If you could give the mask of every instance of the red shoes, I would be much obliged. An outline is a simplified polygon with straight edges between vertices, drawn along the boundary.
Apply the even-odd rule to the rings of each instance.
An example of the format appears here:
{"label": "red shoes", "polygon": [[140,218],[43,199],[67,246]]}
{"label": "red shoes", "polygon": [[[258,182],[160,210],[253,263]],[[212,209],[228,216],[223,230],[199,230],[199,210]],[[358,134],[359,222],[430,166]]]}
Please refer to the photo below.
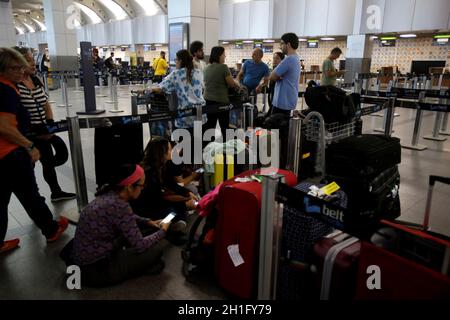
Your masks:
{"label": "red shoes", "polygon": [[16,238],[15,239],[9,240],[5,240],[3,244],[0,248],[0,253],[3,253],[12,250],[16,248],[18,248],[19,242],[20,244],[20,239]]}
{"label": "red shoes", "polygon": [[64,217],[60,217],[60,219],[58,222],[58,228],[54,236],[47,238],[47,243],[49,243],[57,241],[68,227],[68,219]]}

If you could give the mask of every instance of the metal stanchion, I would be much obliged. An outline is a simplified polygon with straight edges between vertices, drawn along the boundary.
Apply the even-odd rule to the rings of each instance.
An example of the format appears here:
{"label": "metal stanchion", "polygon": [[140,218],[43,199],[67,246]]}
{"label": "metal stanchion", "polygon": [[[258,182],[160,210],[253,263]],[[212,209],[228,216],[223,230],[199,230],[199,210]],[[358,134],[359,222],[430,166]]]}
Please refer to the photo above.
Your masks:
{"label": "metal stanchion", "polygon": [[110,94],[110,99],[112,100],[106,101],[106,103],[111,104],[115,103],[114,98],[114,88],[113,81],[114,83],[114,78],[112,74],[110,74],[108,78],[108,83]]}
{"label": "metal stanchion", "polygon": [[302,120],[298,117],[294,118],[290,119],[288,141],[289,141],[287,153],[287,161],[286,166],[287,170],[293,171],[297,177],[299,173],[300,164],[301,142],[301,130]]}
{"label": "metal stanchion", "polygon": [[[49,73],[45,72],[43,74],[43,79],[44,87],[45,91],[50,98],[48,83],[48,74]],[[52,100],[48,100],[48,103],[52,104],[56,102]]]}
{"label": "metal stanchion", "polygon": [[67,79],[66,76],[62,75],[61,76],[60,81],[63,104],[58,105],[58,107],[65,107],[67,108],[72,106],[68,101],[67,83]]}
{"label": "metal stanchion", "polygon": [[429,135],[423,136],[424,139],[436,141],[445,141],[448,139],[444,137],[439,137],[439,132],[443,118],[443,113],[441,112],[436,112],[436,114],[432,135]]}
{"label": "metal stanchion", "polygon": [[259,256],[258,289],[258,300],[275,300],[276,294],[278,267],[278,261],[280,242],[282,227],[282,220],[278,210],[279,206],[275,200],[276,192],[278,184],[283,176],[277,174],[273,176],[264,176],[262,184],[262,205],[260,227]]}
{"label": "metal stanchion", "polygon": [[[98,89],[100,89],[100,92],[96,94],[96,97],[103,98],[103,97],[107,97],[107,95],[106,95],[102,93],[101,93],[103,89],[104,85],[104,83],[103,76],[101,72],[99,72],[99,76],[98,78],[99,84]],[[96,88],[97,90],[97,87]]]}
{"label": "metal stanchion", "polygon": [[114,108],[111,110],[109,111],[112,113],[119,113],[125,111],[120,109],[119,110],[118,102],[117,89],[117,85],[114,81],[112,85],[112,87],[116,90],[112,90],[113,98],[114,104],[113,102]]}
{"label": "metal stanchion", "polygon": [[[202,105],[197,105],[196,108],[196,119],[194,120],[198,121],[202,121]],[[224,139],[226,138],[224,137],[223,137]]]}
{"label": "metal stanchion", "polygon": [[85,173],[81,141],[80,129],[78,120],[78,116],[73,116],[71,117],[67,117],[68,129],[72,163],[74,178],[75,186],[77,197],[77,209],[69,210],[68,212],[61,214],[72,222],[77,223],[79,218],[79,214],[88,203],[87,191]]}
{"label": "metal stanchion", "polygon": [[412,80],[412,89],[419,89],[417,88],[418,82],[418,78],[416,77],[415,76]]}
{"label": "metal stanchion", "polygon": [[439,134],[444,135],[450,135],[450,132],[447,131],[448,119],[448,115],[447,111],[444,115],[442,122],[440,132],[439,130]]}
{"label": "metal stanchion", "polygon": [[80,90],[80,81],[79,74],[76,74],[75,77],[75,90],[72,91],[78,93],[82,92],[84,91]]}
{"label": "metal stanchion", "polygon": [[[427,146],[418,144],[420,132],[422,121],[422,114],[423,110],[421,109],[419,104],[417,104],[416,118],[415,121],[412,139],[411,144],[406,144],[400,143],[403,148],[415,150],[420,151],[427,149]],[[421,92],[420,95],[419,100],[423,99],[424,96],[424,92]]]}
{"label": "metal stanchion", "polygon": [[393,132],[394,111],[395,109],[396,98],[390,98],[388,102],[388,108],[386,109],[385,122],[385,126],[384,124],[385,129],[384,134],[387,136],[391,136]]}

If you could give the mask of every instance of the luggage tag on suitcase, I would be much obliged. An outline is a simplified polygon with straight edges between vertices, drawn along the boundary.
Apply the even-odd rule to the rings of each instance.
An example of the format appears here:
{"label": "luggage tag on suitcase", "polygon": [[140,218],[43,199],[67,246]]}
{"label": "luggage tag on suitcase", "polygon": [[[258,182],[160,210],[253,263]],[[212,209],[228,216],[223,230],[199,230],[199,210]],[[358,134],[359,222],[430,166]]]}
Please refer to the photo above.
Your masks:
{"label": "luggage tag on suitcase", "polygon": [[244,261],[239,251],[239,245],[237,244],[233,245],[230,245],[227,247],[228,253],[235,267],[237,267],[242,264],[244,263]]}

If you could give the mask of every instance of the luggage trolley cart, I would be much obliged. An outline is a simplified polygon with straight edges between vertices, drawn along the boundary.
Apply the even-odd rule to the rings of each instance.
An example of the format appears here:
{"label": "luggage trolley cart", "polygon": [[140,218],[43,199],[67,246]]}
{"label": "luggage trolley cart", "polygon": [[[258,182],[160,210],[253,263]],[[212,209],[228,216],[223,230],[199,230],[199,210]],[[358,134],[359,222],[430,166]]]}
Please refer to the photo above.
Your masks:
{"label": "luggage trolley cart", "polygon": [[346,124],[334,123],[326,124],[322,115],[318,112],[312,111],[303,119],[303,129],[307,141],[317,142],[315,168],[315,172],[320,172],[323,178],[325,175],[325,151],[327,146],[332,143],[348,137],[355,135],[355,125],[358,118],[353,119],[352,121]]}

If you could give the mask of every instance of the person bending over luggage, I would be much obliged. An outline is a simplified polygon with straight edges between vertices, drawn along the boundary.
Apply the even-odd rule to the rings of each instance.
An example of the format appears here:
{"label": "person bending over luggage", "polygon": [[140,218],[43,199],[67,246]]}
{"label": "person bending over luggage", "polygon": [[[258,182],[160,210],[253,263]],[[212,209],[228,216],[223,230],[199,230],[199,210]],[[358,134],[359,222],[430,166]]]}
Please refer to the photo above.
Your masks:
{"label": "person bending over luggage", "polygon": [[[210,105],[228,105],[230,102],[228,95],[228,88],[238,88],[241,86],[232,77],[229,69],[225,62],[225,50],[222,46],[217,46],[212,48],[209,60],[209,64],[205,69],[204,73],[205,91],[204,95],[206,102],[206,109]],[[219,121],[224,142],[226,138],[225,131],[229,126],[229,110],[214,114],[209,114],[207,124],[205,125],[207,129],[215,129],[218,121]]]}
{"label": "person bending over luggage", "polygon": [[69,263],[73,263],[79,266],[81,270],[82,284],[89,286],[106,286],[118,283],[135,276],[147,273],[156,273],[162,271],[164,264],[162,254],[164,247],[167,243],[163,239],[171,223],[161,224],[159,220],[155,221],[137,216],[129,205],[129,201],[137,198],[140,194],[145,185],[145,174],[143,168],[138,165],[122,165],[113,174],[108,183],[100,188],[95,199],[86,206],[81,213],[73,241],[64,248],[60,255]]}
{"label": "person bending over luggage", "polygon": [[[150,89],[151,92],[160,93],[176,93],[178,100],[178,109],[181,110],[188,109],[198,105],[205,106],[205,101],[203,97],[203,75],[201,71],[194,68],[193,59],[189,51],[183,49],[176,53],[176,69],[171,73],[157,86]],[[177,128],[182,128],[190,130],[192,137],[195,117],[191,116],[189,117],[180,117],[175,120],[175,124]],[[206,113],[202,117],[202,124],[206,124],[207,119]]]}
{"label": "person bending over luggage", "polygon": [[339,77],[345,74],[345,70],[337,71],[334,65],[334,61],[339,58],[339,57],[342,53],[342,50],[337,47],[333,49],[332,50],[330,54],[324,61],[322,65],[322,76],[321,85],[323,86],[330,85],[335,86],[336,84],[337,77]]}
{"label": "person bending over luggage", "polygon": [[20,96],[16,86],[22,79],[25,69],[29,66],[21,54],[15,50],[7,48],[0,48],[0,171],[0,253],[17,248],[20,242],[19,238],[4,241],[8,224],[8,205],[13,192],[29,216],[42,232],[49,243],[58,240],[69,224],[66,218],[61,218],[58,222],[54,220],[51,212],[39,192],[34,171],[34,163],[40,159],[40,152],[26,136],[30,123],[29,114],[20,102]]}
{"label": "person bending over luggage", "polygon": [[[245,61],[237,77],[242,84],[247,87],[249,93],[255,92],[260,93],[263,87],[268,85],[269,78],[270,72],[268,67],[262,60],[264,54],[262,48],[255,48],[252,53],[252,59]],[[262,78],[264,80],[262,84],[261,83]]]}
{"label": "person bending over luggage", "polygon": [[[274,81],[270,81],[268,87],[268,99],[269,109],[267,113],[269,116],[271,113],[271,109],[273,105],[273,98],[275,87],[276,82]],[[281,62],[285,57],[285,54],[282,52],[275,52],[273,55],[273,69],[275,69]]]}
{"label": "person bending over luggage", "polygon": [[[30,49],[22,47],[15,47],[14,49],[21,53],[29,64],[25,71],[23,79],[17,86],[19,90],[22,104],[28,111],[31,117],[31,139],[39,150],[41,155],[40,160],[42,166],[44,178],[51,190],[51,201],[54,202],[76,198],[76,194],[64,192],[59,185],[55,168],[56,165],[61,165],[67,161],[68,157],[67,147],[61,138],[53,134],[49,134],[46,125],[54,122],[52,109],[49,103],[47,94],[42,83],[36,75],[36,65]],[[53,146],[55,146],[56,154],[53,154]]]}
{"label": "person bending over luggage", "polygon": [[171,144],[167,139],[160,137],[155,137],[149,141],[145,149],[144,158],[142,165],[145,171],[148,182],[142,191],[141,195],[134,201],[131,204],[134,210],[138,215],[151,218],[155,220],[163,218],[167,215],[167,210],[174,210],[177,214],[171,231],[176,233],[184,231],[186,224],[187,211],[195,209],[197,198],[193,193],[177,184],[172,177],[168,177],[168,167],[167,163],[172,159],[172,148]]}

